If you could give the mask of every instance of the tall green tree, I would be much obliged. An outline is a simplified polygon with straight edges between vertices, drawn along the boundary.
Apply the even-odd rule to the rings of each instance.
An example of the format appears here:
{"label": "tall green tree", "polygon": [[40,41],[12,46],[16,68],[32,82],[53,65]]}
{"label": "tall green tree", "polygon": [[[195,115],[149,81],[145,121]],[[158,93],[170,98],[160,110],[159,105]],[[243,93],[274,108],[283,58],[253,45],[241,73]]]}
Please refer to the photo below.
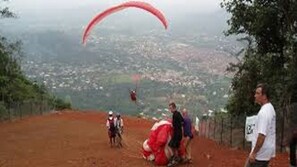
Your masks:
{"label": "tall green tree", "polygon": [[220,4],[232,15],[227,22],[230,28],[226,31],[226,35],[237,35],[246,36],[250,43],[241,62],[229,66],[228,70],[236,73],[232,81],[232,95],[228,102],[227,107],[232,114],[240,114],[244,113],[251,114],[255,112],[257,108],[254,104],[253,91],[258,82],[264,82],[268,84],[272,91],[272,101],[277,108],[288,105],[293,102],[297,102],[297,86],[296,61],[297,57],[296,53],[297,35],[297,1],[293,0],[225,0]]}
{"label": "tall green tree", "polygon": [[12,18],[17,16],[12,12],[10,11],[8,7],[5,7],[2,5],[1,4],[3,4],[3,2],[6,2],[10,0],[0,0],[0,13],[0,18]]}
{"label": "tall green tree", "polygon": [[[0,33],[0,91],[1,95],[0,97],[0,101],[5,101],[5,99],[9,99],[8,96],[9,92],[8,85],[10,85],[11,78],[15,77],[19,74],[20,70],[20,66],[18,65],[17,58],[20,52],[20,43],[9,43],[5,37],[3,37]],[[0,19],[8,18],[12,18],[16,16],[10,11],[9,11],[8,7],[3,7],[3,3],[8,0],[0,0]]]}
{"label": "tall green tree", "polygon": [[[9,104],[14,102],[21,103],[28,100],[35,101],[40,104],[42,104],[46,101],[53,105],[57,105],[55,104],[67,106],[63,108],[70,108],[71,106],[69,103],[65,103],[63,100],[57,99],[49,94],[49,93],[44,85],[40,85],[35,82],[30,81],[23,73],[21,70],[20,62],[23,57],[24,53],[22,51],[22,43],[19,41],[15,42],[11,42],[4,37],[0,33],[0,106],[2,111],[4,107],[9,106]],[[16,15],[10,11],[8,7],[3,7],[4,2],[9,0],[0,0],[0,19],[11,18],[16,18]],[[1,119],[1,112],[0,117]]]}

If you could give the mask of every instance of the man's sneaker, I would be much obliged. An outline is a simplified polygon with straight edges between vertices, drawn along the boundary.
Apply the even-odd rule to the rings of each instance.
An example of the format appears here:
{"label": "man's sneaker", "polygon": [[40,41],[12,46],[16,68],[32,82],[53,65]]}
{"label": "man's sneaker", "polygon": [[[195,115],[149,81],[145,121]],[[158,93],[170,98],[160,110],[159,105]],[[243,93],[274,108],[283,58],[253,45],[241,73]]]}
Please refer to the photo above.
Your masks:
{"label": "man's sneaker", "polygon": [[191,164],[192,163],[192,159],[185,158],[184,160],[183,158],[183,163],[186,164]]}
{"label": "man's sneaker", "polygon": [[168,167],[172,167],[177,165],[179,163],[177,161],[173,159],[172,162],[171,160],[167,166]]}
{"label": "man's sneaker", "polygon": [[174,160],[178,162],[178,163],[182,161],[183,159],[181,157],[177,156],[178,157],[174,157]]}
{"label": "man's sneaker", "polygon": [[173,161],[174,157],[175,156],[171,156],[168,161],[170,162]]}

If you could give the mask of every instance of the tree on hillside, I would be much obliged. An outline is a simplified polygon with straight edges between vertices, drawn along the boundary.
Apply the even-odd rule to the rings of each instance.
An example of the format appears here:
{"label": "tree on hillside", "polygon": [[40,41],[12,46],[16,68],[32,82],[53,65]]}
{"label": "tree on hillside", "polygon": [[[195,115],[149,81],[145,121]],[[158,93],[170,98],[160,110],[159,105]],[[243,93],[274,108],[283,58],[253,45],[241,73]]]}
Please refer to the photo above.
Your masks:
{"label": "tree on hillside", "polygon": [[[20,42],[14,43],[9,43],[5,37],[1,36],[1,33],[0,36],[0,86],[0,90],[1,94],[0,101],[8,101],[9,97],[10,88],[12,84],[12,79],[17,77],[18,74],[19,76],[20,70],[21,72],[20,67],[18,64],[18,58],[21,54],[20,50]],[[0,16],[1,19],[6,18],[13,18],[16,16],[11,12],[9,11],[8,7],[4,7],[0,6]],[[6,0],[0,0],[0,5],[5,1],[8,1]]]}
{"label": "tree on hillside", "polygon": [[[22,47],[22,43],[19,41],[12,43],[10,42],[4,37],[0,35],[0,110],[1,108],[0,115],[0,121],[1,119],[1,113],[4,114],[4,108],[8,107],[9,104],[17,102],[19,104],[29,100],[29,101],[33,101],[39,104],[43,104],[45,100],[53,105],[57,103],[64,108],[69,108],[72,106],[68,103],[66,103],[62,100],[56,99],[47,92],[45,85],[40,85],[26,78],[26,77],[21,70],[20,61],[23,56]],[[2,7],[3,2],[8,0],[0,0],[0,19],[9,18],[14,18],[17,16],[6,7]]]}
{"label": "tree on hillside", "polygon": [[225,35],[243,35],[252,41],[246,50],[242,63],[234,64],[230,64],[228,70],[236,73],[232,81],[232,95],[228,102],[227,107],[230,112],[234,114],[240,114],[244,113],[251,114],[256,112],[253,95],[255,86],[260,82],[266,82],[270,87],[272,91],[272,101],[277,108],[285,106],[293,102],[297,102],[297,28],[297,2],[292,0],[224,0],[221,5],[231,14],[231,18],[227,21],[229,28]]}
{"label": "tree on hillside", "polygon": [[[8,7],[4,7],[0,6],[0,14],[0,18],[12,18],[17,16],[12,12],[8,10],[10,9]],[[0,0],[0,4],[1,6],[1,2],[2,3],[6,1],[9,1],[7,0]]]}

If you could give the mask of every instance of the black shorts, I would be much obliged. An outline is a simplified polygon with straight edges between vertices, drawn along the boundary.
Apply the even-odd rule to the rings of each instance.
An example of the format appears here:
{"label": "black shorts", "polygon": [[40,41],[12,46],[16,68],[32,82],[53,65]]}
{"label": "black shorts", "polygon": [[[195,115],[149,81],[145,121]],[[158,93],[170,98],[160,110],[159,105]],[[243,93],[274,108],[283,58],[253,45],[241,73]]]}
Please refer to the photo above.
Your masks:
{"label": "black shorts", "polygon": [[114,138],[116,135],[116,131],[114,130],[108,130],[108,134],[110,138]]}
{"label": "black shorts", "polygon": [[245,166],[246,167],[268,167],[269,165],[269,161],[260,161],[256,160],[255,162],[251,163],[250,163],[248,159],[247,162]]}
{"label": "black shorts", "polygon": [[182,134],[177,134],[173,135],[173,136],[169,143],[169,147],[177,149],[179,148],[181,140],[182,140]]}

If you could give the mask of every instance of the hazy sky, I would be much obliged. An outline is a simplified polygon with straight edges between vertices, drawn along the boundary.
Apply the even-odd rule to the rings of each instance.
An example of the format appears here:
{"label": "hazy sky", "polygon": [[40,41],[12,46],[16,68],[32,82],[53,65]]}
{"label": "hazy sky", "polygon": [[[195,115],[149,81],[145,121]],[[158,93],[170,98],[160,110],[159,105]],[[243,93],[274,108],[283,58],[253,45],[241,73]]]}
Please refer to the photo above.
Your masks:
{"label": "hazy sky", "polygon": [[[31,10],[40,10],[65,9],[69,9],[82,7],[87,6],[103,6],[107,7],[118,4],[126,0],[11,0],[9,6],[13,7],[14,10],[21,12]],[[196,12],[203,13],[207,12],[207,13],[215,11],[220,9],[219,4],[222,0],[141,0],[150,3],[161,10],[169,12]]]}
{"label": "hazy sky", "polygon": [[[10,20],[10,24],[16,24],[34,26],[38,24],[45,27],[49,25],[66,25],[76,27],[84,27],[92,17],[108,8],[128,1],[129,0],[10,0],[9,2],[5,2],[10,9],[20,17],[16,20],[14,22]],[[191,24],[194,19],[196,25],[202,27],[211,26],[220,27],[215,24],[205,25],[206,21],[213,19],[214,15],[203,15],[206,14],[210,14],[215,13],[215,15],[222,15],[222,12],[217,12],[224,9],[220,9],[220,3],[224,0],[137,0],[139,1],[148,2],[161,11],[165,16],[169,23],[170,30],[177,26],[186,24],[194,29],[196,26]],[[124,12],[120,12],[109,17],[109,19],[105,19],[103,25],[108,26],[115,26],[128,28],[135,27],[137,28],[144,27],[148,24],[159,28],[160,24],[158,20],[150,15],[140,10],[125,10]],[[132,24],[136,22],[147,23],[145,24]],[[125,18],[125,22],[117,18]],[[129,17],[123,17],[128,15]],[[131,17],[132,16],[138,16],[136,17]]]}

